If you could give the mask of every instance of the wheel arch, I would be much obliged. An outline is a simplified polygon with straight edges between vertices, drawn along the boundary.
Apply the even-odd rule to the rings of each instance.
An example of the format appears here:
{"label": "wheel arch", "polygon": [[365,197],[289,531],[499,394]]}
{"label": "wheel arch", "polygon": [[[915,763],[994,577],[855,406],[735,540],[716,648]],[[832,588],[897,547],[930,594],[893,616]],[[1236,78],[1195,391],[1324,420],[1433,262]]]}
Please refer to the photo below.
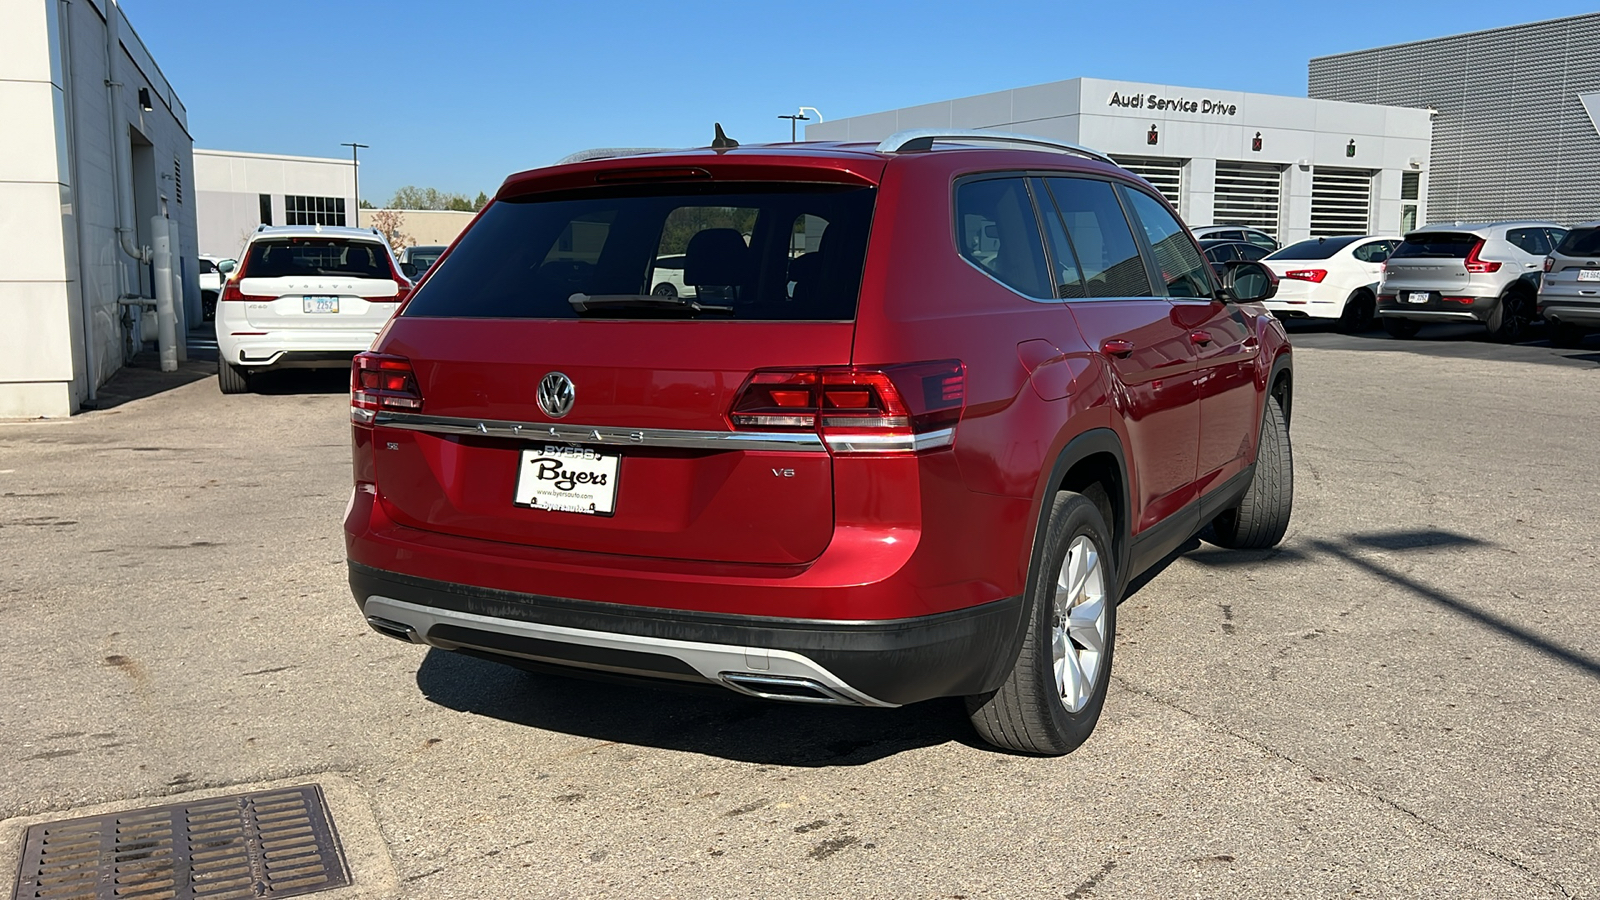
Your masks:
{"label": "wheel arch", "polygon": [[1284,352],[1274,362],[1267,379],[1267,396],[1277,400],[1284,414],[1285,426],[1289,427],[1292,420],[1293,381],[1293,369],[1290,353]]}
{"label": "wheel arch", "polygon": [[1029,585],[1038,576],[1040,556],[1052,498],[1058,491],[1071,491],[1083,494],[1096,504],[1111,530],[1119,581],[1126,582],[1126,569],[1131,544],[1132,496],[1126,452],[1118,434],[1110,428],[1096,426],[1069,439],[1058,455],[1044,483],[1044,489],[1038,501],[1039,511],[1029,563]]}

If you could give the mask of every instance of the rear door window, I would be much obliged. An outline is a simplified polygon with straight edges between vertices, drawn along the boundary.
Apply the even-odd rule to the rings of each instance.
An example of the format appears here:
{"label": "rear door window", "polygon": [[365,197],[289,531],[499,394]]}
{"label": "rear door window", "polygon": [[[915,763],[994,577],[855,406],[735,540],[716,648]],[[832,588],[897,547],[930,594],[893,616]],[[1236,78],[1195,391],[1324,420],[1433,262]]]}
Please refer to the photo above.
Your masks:
{"label": "rear door window", "polygon": [[1507,241],[1527,253],[1539,256],[1547,255],[1551,249],[1546,230],[1542,228],[1525,228],[1521,229],[1512,229],[1507,232]]}
{"label": "rear door window", "polygon": [[1193,298],[1211,297],[1214,291],[1210,270],[1181,224],[1161,203],[1139,190],[1125,189],[1124,193],[1141,225],[1154,253],[1157,266],[1170,297]]}
{"label": "rear door window", "polygon": [[1276,241],[1268,235],[1263,233],[1251,231],[1245,233],[1245,239],[1253,245],[1261,247],[1267,252],[1271,252],[1278,246]]}
{"label": "rear door window", "polygon": [[1239,258],[1235,242],[1226,242],[1206,248],[1205,254],[1210,261],[1217,264],[1225,263]]}
{"label": "rear door window", "polygon": [[[1069,177],[1051,177],[1046,179],[1049,197],[1060,217],[1072,245],[1088,297],[1152,297],[1148,275],[1120,203],[1111,184],[1100,180]],[[1041,206],[1047,211],[1049,207],[1041,197]]]}
{"label": "rear door window", "polygon": [[336,276],[382,279],[392,279],[393,275],[385,247],[374,242],[312,237],[266,238],[251,243],[244,267],[244,276],[252,278]]}
{"label": "rear door window", "polygon": [[1478,235],[1470,233],[1424,232],[1409,234],[1390,256],[1395,259],[1423,258],[1466,259],[1473,247],[1482,240]]}
{"label": "rear door window", "polygon": [[982,271],[1026,296],[1040,298],[1055,296],[1045,261],[1042,241],[1024,178],[1012,177],[969,181],[959,184],[956,193],[957,236],[961,255]]}
{"label": "rear door window", "polygon": [[1257,261],[1266,257],[1271,251],[1269,247],[1263,246],[1256,244],[1237,244],[1235,246],[1241,258],[1248,261]]}
{"label": "rear door window", "polygon": [[406,308],[404,315],[476,318],[704,318],[751,320],[848,320],[854,317],[876,190],[871,188],[786,184],[660,185],[506,199],[492,204],[460,239],[447,263],[431,274]]}

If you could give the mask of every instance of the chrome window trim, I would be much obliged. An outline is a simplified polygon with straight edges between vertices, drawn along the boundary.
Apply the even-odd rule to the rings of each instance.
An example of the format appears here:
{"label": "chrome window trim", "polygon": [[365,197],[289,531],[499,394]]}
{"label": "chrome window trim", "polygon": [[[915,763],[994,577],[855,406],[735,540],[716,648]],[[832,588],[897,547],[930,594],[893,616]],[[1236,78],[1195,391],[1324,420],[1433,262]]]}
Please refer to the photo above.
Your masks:
{"label": "chrome window trim", "polygon": [[827,447],[815,432],[747,432],[638,428],[502,421],[380,411],[371,419],[372,425],[439,434],[472,435],[525,440],[553,440],[571,443],[689,449],[738,450],[776,450],[796,452],[827,452]]}

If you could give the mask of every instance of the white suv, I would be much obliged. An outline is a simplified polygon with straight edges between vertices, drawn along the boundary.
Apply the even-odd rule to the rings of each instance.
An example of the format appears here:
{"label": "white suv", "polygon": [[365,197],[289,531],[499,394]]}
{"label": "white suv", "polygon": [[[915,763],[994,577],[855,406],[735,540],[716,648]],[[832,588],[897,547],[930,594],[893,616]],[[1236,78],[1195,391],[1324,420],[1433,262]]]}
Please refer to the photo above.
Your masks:
{"label": "white suv", "polygon": [[402,275],[386,239],[376,230],[325,226],[262,226],[249,238],[239,265],[225,285],[217,303],[215,323],[219,354],[219,387],[223,393],[247,392],[251,374],[274,368],[348,368],[354,354],[365,351],[413,287]]}

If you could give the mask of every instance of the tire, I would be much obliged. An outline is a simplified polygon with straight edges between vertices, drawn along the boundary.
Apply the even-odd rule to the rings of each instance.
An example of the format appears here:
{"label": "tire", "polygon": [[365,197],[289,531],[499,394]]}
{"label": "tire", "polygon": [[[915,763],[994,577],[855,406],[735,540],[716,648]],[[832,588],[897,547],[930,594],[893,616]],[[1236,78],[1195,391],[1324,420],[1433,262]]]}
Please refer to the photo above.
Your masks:
{"label": "tire", "polygon": [[[1063,755],[1083,744],[1094,730],[1105,701],[1113,657],[1118,581],[1109,529],[1095,504],[1079,493],[1059,492],[1051,503],[1042,559],[1042,575],[1031,589],[1028,606],[1029,624],[1020,650],[1005,683],[991,694],[969,697],[966,704],[975,728],[984,739],[997,747],[1030,754]],[[1062,609],[1077,610],[1079,615],[1063,614]]]}
{"label": "tire", "polygon": [[217,294],[213,292],[202,292],[201,296],[202,312],[202,317],[203,321],[214,321],[217,299]]}
{"label": "tire", "polygon": [[1552,324],[1551,343],[1555,348],[1571,349],[1580,347],[1587,335],[1587,329],[1569,324]]}
{"label": "tire", "polygon": [[1291,517],[1293,494],[1293,460],[1289,433],[1282,409],[1276,398],[1269,397],[1266,404],[1256,462],[1249,488],[1237,507],[1220,514],[1210,525],[1209,540],[1219,546],[1232,549],[1264,549],[1277,545],[1285,534]]}
{"label": "tire", "polygon": [[1486,324],[1490,337],[1499,343],[1513,343],[1523,338],[1527,333],[1532,317],[1532,304],[1529,298],[1521,292],[1513,291],[1502,296]]}
{"label": "tire", "polygon": [[1411,320],[1388,317],[1382,319],[1384,331],[1392,337],[1400,339],[1409,339],[1415,337],[1421,328],[1420,323]]}
{"label": "tire", "polygon": [[245,371],[238,367],[223,361],[218,362],[218,382],[221,393],[226,394],[237,394],[249,392],[249,378]]}
{"label": "tire", "polygon": [[1370,331],[1374,323],[1376,308],[1375,296],[1364,290],[1356,292],[1346,301],[1338,325],[1340,331],[1347,334],[1357,334]]}
{"label": "tire", "polygon": [[656,296],[671,298],[676,298],[678,293],[674,285],[668,282],[662,282],[654,287],[651,293]]}

